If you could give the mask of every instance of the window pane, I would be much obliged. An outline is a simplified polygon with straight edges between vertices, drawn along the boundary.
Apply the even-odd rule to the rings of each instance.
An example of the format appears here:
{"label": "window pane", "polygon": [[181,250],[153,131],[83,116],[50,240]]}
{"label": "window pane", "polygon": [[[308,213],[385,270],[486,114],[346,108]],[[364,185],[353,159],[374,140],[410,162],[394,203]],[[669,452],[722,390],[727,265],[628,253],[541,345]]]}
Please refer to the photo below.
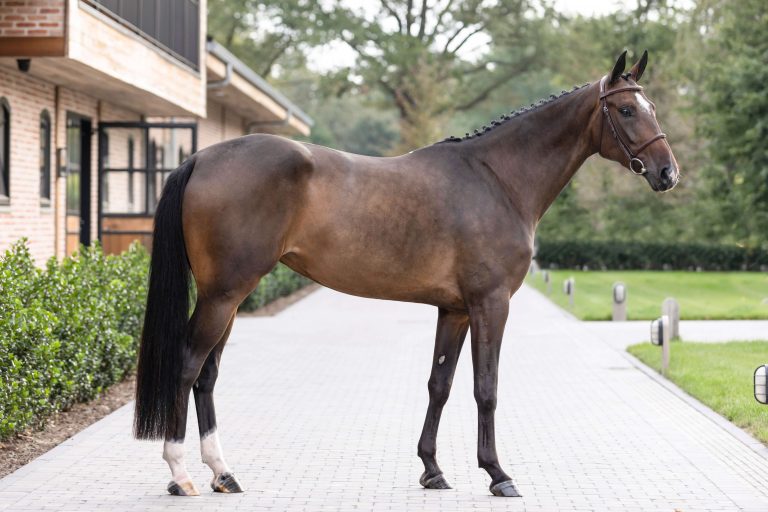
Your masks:
{"label": "window pane", "polygon": [[81,143],[80,136],[80,125],[78,120],[69,119],[67,129],[67,149],[68,171],[66,182],[66,205],[68,214],[78,215],[80,212],[80,147]]}
{"label": "window pane", "polygon": [[50,199],[50,181],[51,159],[51,123],[47,113],[41,114],[40,137],[40,194],[42,198]]}
{"label": "window pane", "polygon": [[7,197],[9,190],[9,167],[10,113],[6,105],[3,103],[0,107],[0,197]]}

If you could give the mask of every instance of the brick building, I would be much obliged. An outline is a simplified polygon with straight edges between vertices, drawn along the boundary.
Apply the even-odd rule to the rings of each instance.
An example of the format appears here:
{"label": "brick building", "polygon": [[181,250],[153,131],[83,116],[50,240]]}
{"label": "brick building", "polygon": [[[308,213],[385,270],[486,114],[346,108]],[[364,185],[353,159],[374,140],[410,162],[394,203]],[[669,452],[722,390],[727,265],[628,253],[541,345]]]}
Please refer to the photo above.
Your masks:
{"label": "brick building", "polygon": [[205,0],[145,0],[136,3],[111,0],[0,0],[0,251],[23,236],[29,238],[32,252],[38,261],[71,253],[79,245],[99,238],[108,252],[120,252],[135,238],[147,242],[155,205],[167,174],[193,151],[223,140],[254,132],[308,135],[312,120],[218,43],[205,40]]}

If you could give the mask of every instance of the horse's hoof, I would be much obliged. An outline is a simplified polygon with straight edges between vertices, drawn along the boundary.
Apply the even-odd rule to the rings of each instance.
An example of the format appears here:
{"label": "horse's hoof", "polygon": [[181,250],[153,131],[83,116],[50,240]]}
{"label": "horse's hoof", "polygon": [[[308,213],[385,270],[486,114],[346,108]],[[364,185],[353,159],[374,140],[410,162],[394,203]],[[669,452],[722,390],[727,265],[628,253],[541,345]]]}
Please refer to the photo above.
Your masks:
{"label": "horse's hoof", "polygon": [[180,484],[172,480],[168,483],[167,490],[171,495],[178,496],[199,496],[199,492],[195,486],[192,482],[188,480]]}
{"label": "horse's hoof", "polygon": [[242,493],[243,490],[233,473],[225,472],[215,477],[211,483],[211,487],[214,492],[227,493]]}
{"label": "horse's hoof", "polygon": [[507,480],[491,486],[490,489],[491,493],[495,496],[504,497],[521,497],[514,484],[512,480]]}
{"label": "horse's hoof", "polygon": [[419,481],[422,486],[428,489],[451,489],[451,487],[445,479],[442,473],[438,474],[434,476],[429,476],[425,471],[421,476]]}

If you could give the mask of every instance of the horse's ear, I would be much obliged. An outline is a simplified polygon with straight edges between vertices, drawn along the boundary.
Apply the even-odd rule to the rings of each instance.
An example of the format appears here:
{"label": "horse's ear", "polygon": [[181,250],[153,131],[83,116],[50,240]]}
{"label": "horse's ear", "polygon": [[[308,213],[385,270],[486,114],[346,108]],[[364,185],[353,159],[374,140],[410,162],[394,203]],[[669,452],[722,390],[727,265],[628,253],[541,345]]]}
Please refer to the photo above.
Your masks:
{"label": "horse's ear", "polygon": [[645,50],[642,55],[638,62],[631,68],[630,73],[632,78],[635,82],[639,82],[647,64],[648,56],[647,50]]}
{"label": "horse's ear", "polygon": [[618,58],[611,73],[609,83],[615,82],[623,72],[625,68],[626,64],[626,59],[627,51],[625,50]]}

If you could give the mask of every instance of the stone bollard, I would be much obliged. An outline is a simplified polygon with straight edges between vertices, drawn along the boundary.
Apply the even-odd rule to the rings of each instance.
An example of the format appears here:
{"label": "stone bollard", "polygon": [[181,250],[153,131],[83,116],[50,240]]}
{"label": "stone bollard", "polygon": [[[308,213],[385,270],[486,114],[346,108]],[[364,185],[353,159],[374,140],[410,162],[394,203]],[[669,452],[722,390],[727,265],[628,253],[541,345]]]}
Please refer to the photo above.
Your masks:
{"label": "stone bollard", "polygon": [[621,282],[618,282],[613,284],[613,298],[612,321],[627,321],[627,290],[625,284]]}
{"label": "stone bollard", "polygon": [[569,300],[570,307],[573,308],[574,304],[575,284],[575,279],[572,277],[570,277],[564,281],[563,285],[563,289],[564,293],[568,296]]}
{"label": "stone bollard", "polygon": [[662,302],[661,314],[668,316],[670,325],[670,339],[679,339],[680,337],[679,327],[680,319],[680,310],[679,303],[673,298],[667,298]]}
{"label": "stone bollard", "polygon": [[652,321],[651,326],[651,343],[662,347],[662,364],[661,366],[662,374],[666,376],[668,371],[670,359],[671,341],[669,323],[669,319],[666,315],[662,315],[659,319]]}
{"label": "stone bollard", "polygon": [[551,280],[550,275],[548,270],[544,270],[542,274],[543,279],[546,285],[546,291],[547,295],[551,295],[552,290],[551,289]]}

